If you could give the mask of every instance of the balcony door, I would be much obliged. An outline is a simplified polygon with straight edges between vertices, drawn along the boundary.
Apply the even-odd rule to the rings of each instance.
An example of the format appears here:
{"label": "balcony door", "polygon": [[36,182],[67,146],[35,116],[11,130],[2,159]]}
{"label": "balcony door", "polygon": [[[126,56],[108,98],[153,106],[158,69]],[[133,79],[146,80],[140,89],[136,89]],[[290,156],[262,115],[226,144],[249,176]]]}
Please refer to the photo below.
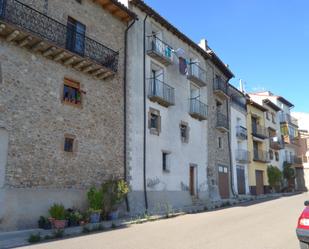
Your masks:
{"label": "balcony door", "polygon": [[86,27],[85,25],[70,17],[68,17],[67,28],[67,36],[66,45],[67,49],[73,52],[77,53],[81,55],[84,55],[85,47],[85,39]]}
{"label": "balcony door", "polygon": [[253,145],[254,157],[255,159],[259,159],[259,146],[258,142],[254,141],[253,140]]}
{"label": "balcony door", "polygon": [[154,96],[159,96],[163,97],[163,88],[164,72],[162,68],[156,67],[158,66],[153,65],[151,69],[151,94]]}
{"label": "balcony door", "polygon": [[257,131],[257,129],[258,122],[257,118],[253,117],[252,118],[252,131],[255,135]]}

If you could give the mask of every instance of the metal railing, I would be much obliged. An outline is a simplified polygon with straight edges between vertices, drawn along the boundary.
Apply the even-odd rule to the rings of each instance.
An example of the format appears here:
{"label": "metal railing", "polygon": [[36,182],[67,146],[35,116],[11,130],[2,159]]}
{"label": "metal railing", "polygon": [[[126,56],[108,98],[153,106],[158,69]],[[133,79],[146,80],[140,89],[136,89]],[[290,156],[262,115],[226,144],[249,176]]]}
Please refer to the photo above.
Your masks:
{"label": "metal railing", "polygon": [[240,126],[236,126],[236,134],[237,138],[241,139],[246,140],[248,136],[247,133],[247,129],[244,127]]}
{"label": "metal railing", "polygon": [[270,162],[269,155],[270,154],[266,151],[258,150],[254,150],[253,156],[253,160],[255,161],[266,162],[264,163],[269,162]]}
{"label": "metal railing", "polygon": [[250,158],[250,152],[246,150],[239,149],[237,150],[236,151],[236,160],[237,162],[248,163],[251,161]]}
{"label": "metal railing", "polygon": [[222,127],[228,130],[229,128],[229,121],[227,117],[227,116],[220,112],[217,112],[217,120],[216,124],[217,128]]}
{"label": "metal railing", "polygon": [[161,40],[157,37],[153,35],[149,36],[148,35],[147,46],[147,51],[151,51],[154,52],[169,61],[172,61],[172,53],[173,49],[166,43]]}
{"label": "metal railing", "polygon": [[279,150],[284,148],[284,142],[282,138],[280,137],[271,137],[270,140],[270,146],[272,149]]}
{"label": "metal railing", "polygon": [[295,155],[291,155],[293,156],[287,156],[285,160],[287,163],[292,164],[302,164],[303,162],[302,158]]}
{"label": "metal railing", "polygon": [[206,71],[202,68],[196,63],[195,62],[191,62],[189,65],[188,75],[189,79],[191,77],[193,77],[206,84]]}
{"label": "metal railing", "polygon": [[[0,20],[10,24],[12,24],[27,31],[64,49],[70,50],[72,52],[89,59],[115,72],[117,71],[118,65],[118,53],[113,50],[75,30],[68,26],[63,24],[52,18],[16,0],[0,0]],[[68,45],[68,40],[71,36],[75,36],[79,43],[79,50],[77,51]]]}
{"label": "metal railing", "polygon": [[158,98],[171,105],[174,105],[175,103],[175,89],[167,84],[157,79],[151,78],[149,80],[149,97],[154,97]]}
{"label": "metal railing", "polygon": [[221,91],[225,94],[228,94],[228,86],[227,82],[223,81],[220,77],[216,77],[214,81],[214,91]]}
{"label": "metal railing", "polygon": [[267,128],[263,126],[259,125],[252,125],[252,134],[255,136],[263,139],[269,137],[269,133]]}
{"label": "metal railing", "polygon": [[280,116],[280,122],[283,123],[288,123],[293,125],[298,126],[298,120],[289,114],[283,113],[281,111]]}
{"label": "metal railing", "polygon": [[204,118],[206,119],[208,115],[208,106],[202,102],[197,99],[193,98],[195,99],[190,99],[190,108],[189,110],[190,114],[194,114],[202,118]]}

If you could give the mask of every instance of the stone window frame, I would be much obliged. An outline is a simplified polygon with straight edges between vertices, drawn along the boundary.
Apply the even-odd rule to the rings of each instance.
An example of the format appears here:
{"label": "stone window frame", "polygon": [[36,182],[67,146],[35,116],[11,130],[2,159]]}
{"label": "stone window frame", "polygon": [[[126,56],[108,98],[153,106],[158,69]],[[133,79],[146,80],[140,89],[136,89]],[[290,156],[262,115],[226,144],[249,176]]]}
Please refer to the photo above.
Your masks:
{"label": "stone window frame", "polygon": [[[76,136],[71,134],[65,133],[64,136],[62,144],[62,149],[64,153],[69,154],[73,154],[77,152],[77,141]],[[66,151],[65,148],[65,143],[66,139],[73,139],[73,144],[72,151]]]}
{"label": "stone window frame", "polygon": [[[148,127],[150,131],[150,134],[159,136],[161,131],[161,118],[160,111],[156,109],[152,108],[149,108],[148,115]],[[157,126],[156,128],[152,128],[151,125],[151,119],[152,115],[156,115],[157,117]]]}
{"label": "stone window frame", "polygon": [[[62,83],[61,101],[62,104],[71,106],[79,108],[82,108],[83,99],[82,94],[84,93],[81,89],[81,83],[78,81],[72,79],[68,77],[64,77],[63,84]],[[64,99],[64,87],[67,86],[73,88],[74,88],[79,92],[80,96],[80,102],[78,103],[73,103]]]}
{"label": "stone window frame", "polygon": [[[181,142],[184,143],[189,143],[190,131],[189,123],[184,121],[181,121],[179,125],[180,130],[180,134]],[[184,126],[186,127],[185,136],[186,137],[182,136],[183,132],[182,134],[182,127]]]}
{"label": "stone window frame", "polygon": [[[166,150],[162,150],[162,169],[163,173],[170,173],[171,171],[171,161],[170,154],[171,156],[171,151]],[[163,158],[165,154],[166,155],[165,168],[164,166],[164,162]]]}

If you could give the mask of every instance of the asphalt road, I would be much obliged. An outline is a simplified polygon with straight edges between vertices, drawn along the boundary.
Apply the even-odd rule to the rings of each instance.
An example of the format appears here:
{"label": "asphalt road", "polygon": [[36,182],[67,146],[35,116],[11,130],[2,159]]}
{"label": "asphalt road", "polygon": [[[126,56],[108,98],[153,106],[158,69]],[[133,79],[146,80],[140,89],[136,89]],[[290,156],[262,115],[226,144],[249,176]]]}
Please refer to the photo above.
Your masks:
{"label": "asphalt road", "polygon": [[33,249],[129,249],[217,249],[299,249],[298,242],[295,233],[295,228],[298,217],[303,208],[303,201],[309,198],[308,194],[295,195],[297,196],[284,197],[251,205],[245,205],[204,213],[188,215],[170,219],[134,225],[129,227],[115,230],[48,243],[25,247]]}

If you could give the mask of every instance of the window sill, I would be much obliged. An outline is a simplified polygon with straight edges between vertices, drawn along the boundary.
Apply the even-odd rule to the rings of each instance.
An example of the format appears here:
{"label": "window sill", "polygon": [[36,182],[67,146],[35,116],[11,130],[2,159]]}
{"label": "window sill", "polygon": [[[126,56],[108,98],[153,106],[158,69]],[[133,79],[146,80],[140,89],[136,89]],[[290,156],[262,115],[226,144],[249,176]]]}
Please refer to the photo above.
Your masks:
{"label": "window sill", "polygon": [[156,129],[152,128],[150,128],[150,134],[159,136],[160,132]]}
{"label": "window sill", "polygon": [[82,108],[82,104],[80,103],[75,103],[70,101],[62,100],[62,104],[75,107],[78,108],[82,109],[80,108]]}

